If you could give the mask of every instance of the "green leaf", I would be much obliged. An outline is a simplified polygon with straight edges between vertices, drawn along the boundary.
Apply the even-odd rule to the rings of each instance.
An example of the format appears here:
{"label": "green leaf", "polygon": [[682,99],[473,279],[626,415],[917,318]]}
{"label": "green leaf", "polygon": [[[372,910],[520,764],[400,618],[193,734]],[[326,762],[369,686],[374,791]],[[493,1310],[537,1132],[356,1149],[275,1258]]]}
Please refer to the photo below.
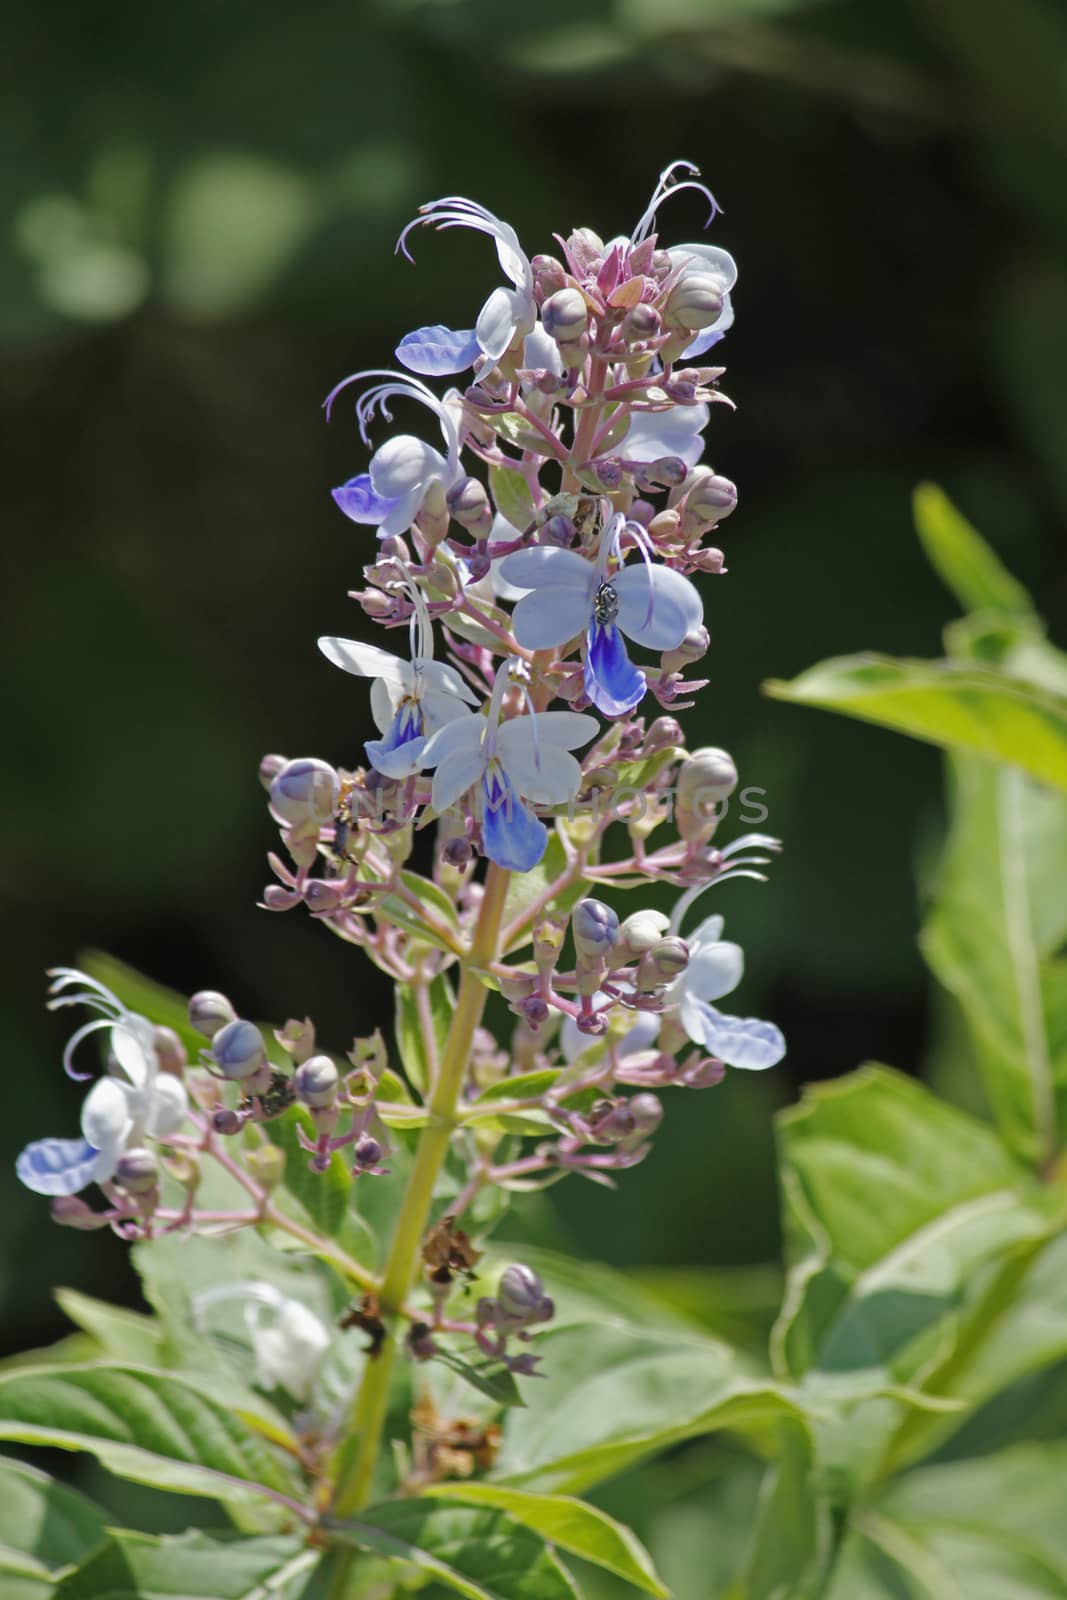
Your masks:
{"label": "green leaf", "polygon": [[783,1280],[781,1269],[777,1264],[724,1268],[644,1267],[627,1273],[627,1280],[649,1296],[711,1334],[751,1354],[763,1356],[767,1348],[770,1333],[782,1302]]}
{"label": "green leaf", "polygon": [[1015,767],[993,766],[975,757],[957,756],[951,761],[951,825],[932,905],[922,932],[922,950],[935,976],[958,1000],[974,1037],[978,1064],[991,1109],[1007,1143],[1033,1165],[1047,1159],[1057,1145],[1056,1079],[1067,1077],[1067,1053],[1056,1059],[1062,1017],[1067,1015],[1067,989],[1059,969],[1047,961],[1067,933],[1067,900],[1062,891],[1067,860],[1067,799],[1036,783]]}
{"label": "green leaf", "polygon": [[1067,696],[994,673],[948,661],[900,660],[868,654],[831,659],[811,668],[790,683],[772,680],[764,686],[772,697],[841,712],[947,748],[968,751],[1019,766],[1036,778],[1059,789],[1067,791]]}
{"label": "green leaf", "polygon": [[410,1081],[420,1094],[424,1094],[434,1079],[437,1065],[443,1055],[455,1007],[455,999],[449,980],[442,974],[438,974],[424,988],[424,1010],[420,1008],[419,999],[414,985],[396,984],[395,1037],[400,1058]]}
{"label": "green leaf", "polygon": [[536,1352],[543,1359],[535,1406],[508,1415],[494,1476],[509,1482],[534,1486],[543,1491],[578,1493],[643,1458],[679,1442],[754,1419],[804,1415],[796,1398],[769,1380],[749,1371],[728,1347],[686,1332],[607,1326],[589,1323],[549,1330],[537,1340]]}
{"label": "green leaf", "polygon": [[522,472],[513,467],[493,466],[489,470],[490,490],[498,512],[520,532],[525,532],[532,524],[537,513],[528,483]]}
{"label": "green leaf", "polygon": [[0,1378],[0,1437],[24,1443],[92,1453],[116,1475],[183,1493],[253,1501],[264,1495],[290,1504],[300,1493],[299,1479],[292,1468],[267,1447],[238,1410],[210,1397],[184,1377],[144,1368],[99,1364],[57,1369],[24,1369]]}
{"label": "green leaf", "polygon": [[441,1347],[433,1359],[446,1367],[479,1392],[504,1407],[525,1406],[513,1374],[498,1359],[484,1358],[475,1363],[466,1360],[451,1349]]}
{"label": "green leaf", "polygon": [[387,895],[380,903],[375,914],[447,953],[454,954],[463,949],[463,937],[453,902],[443,889],[432,881],[412,872],[402,871],[400,877],[405,886],[419,901],[424,903],[443,931],[439,934],[435,929],[429,928],[407,901],[395,894]]}
{"label": "green leaf", "polygon": [[577,1592],[569,1576],[542,1540],[506,1514],[496,1509],[434,1503],[420,1499],[391,1501],[370,1507],[357,1517],[330,1528],[335,1535],[376,1553],[406,1561],[470,1600],[577,1600]]}
{"label": "green leaf", "polygon": [[193,1531],[171,1538],[119,1530],[112,1532],[105,1545],[64,1578],[55,1591],[55,1600],[297,1600],[321,1556],[292,1537],[225,1538]]}
{"label": "green leaf", "polygon": [[742,1588],[745,1600],[776,1600],[785,1595],[817,1595],[822,1591],[814,1585],[825,1569],[832,1543],[828,1503],[817,1492],[811,1437],[804,1429],[785,1421],[778,1425],[778,1459],[768,1472],[761,1497],[758,1518]]}
{"label": "green leaf", "polygon": [[984,611],[1014,616],[1032,613],[1034,604],[1026,590],[1003,565],[992,549],[935,484],[925,483],[916,487],[913,502],[915,524],[925,552],[932,565],[965,611]]}
{"label": "green leaf", "polygon": [[53,1591],[53,1573],[78,1562],[104,1539],[107,1514],[85,1497],[31,1466],[4,1458],[0,1462],[0,1591],[7,1600],[47,1600]]}
{"label": "green leaf", "polygon": [[560,1549],[610,1571],[645,1592],[668,1600],[668,1593],[655,1572],[650,1556],[633,1532],[603,1512],[572,1497],[536,1494],[505,1486],[481,1482],[435,1484],[423,1492],[428,1496],[498,1509]]}
{"label": "green leaf", "polygon": [[500,1102],[539,1096],[554,1086],[561,1076],[561,1068],[542,1068],[504,1078],[483,1091],[472,1104],[471,1111],[482,1105],[491,1106]]}
{"label": "green leaf", "polygon": [[918,1534],[874,1513],[865,1511],[854,1519],[855,1533],[850,1537],[835,1568],[834,1580],[827,1592],[827,1600],[1063,1600],[1065,1575],[1051,1568],[1036,1555],[986,1530],[975,1532],[929,1527]]}
{"label": "green leaf", "polygon": [[106,1355],[113,1359],[152,1366],[158,1364],[161,1344],[161,1331],[156,1319],[100,1300],[68,1288],[57,1288],[54,1292],[56,1301],[70,1320],[96,1340]]}

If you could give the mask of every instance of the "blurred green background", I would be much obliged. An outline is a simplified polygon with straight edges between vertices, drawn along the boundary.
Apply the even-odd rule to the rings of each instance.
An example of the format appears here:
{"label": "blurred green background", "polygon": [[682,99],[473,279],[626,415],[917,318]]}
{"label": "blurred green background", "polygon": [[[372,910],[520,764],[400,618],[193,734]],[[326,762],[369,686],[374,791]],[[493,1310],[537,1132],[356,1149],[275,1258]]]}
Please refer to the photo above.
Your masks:
{"label": "blurred green background", "polygon": [[[256,910],[272,835],[255,769],[265,750],[357,762],[367,727],[365,695],[317,656],[315,635],[361,630],[362,614],[346,599],[374,542],[335,511],[327,491],[366,462],[348,414],[325,426],[321,397],[347,371],[388,363],[398,337],[421,322],[467,324],[499,276],[487,241],[460,233],[419,238],[417,271],[392,254],[397,233],[423,199],[471,195],[513,222],[531,255],[574,226],[629,232],[662,166],[679,155],[698,161],[725,210],[711,236],[739,258],[738,321],[723,350],[737,413],[713,416],[709,460],[740,484],[741,508],[722,531],[731,576],[707,587],[713,682],[688,720],[689,742],[726,744],[788,845],[768,887],[727,885],[718,906],[750,953],[741,1007],[779,1020],[792,1045],[785,1070],[675,1103],[653,1157],[612,1196],[573,1181],[521,1224],[549,1243],[625,1266],[765,1263],[779,1248],[769,1117],[800,1083],[841,1073],[869,1056],[920,1072],[939,1024],[916,949],[917,885],[942,823],[937,755],[886,733],[761,700],[759,681],[859,647],[934,655],[949,608],[910,531],[909,493],[920,478],[940,480],[1067,633],[1067,578],[1058,543],[1067,499],[1067,96],[1067,7],[1047,1],[545,0],[528,9],[489,0],[380,0],[375,4],[126,6],[106,1],[68,13],[12,0],[3,27],[5,164],[0,286],[9,671],[4,812],[5,1111],[0,1179],[0,1322],[4,1349],[46,1342],[63,1326],[48,1292],[56,1281],[131,1300],[137,1292],[120,1244],[54,1229],[45,1203],[17,1188],[9,1160],[28,1138],[76,1131],[80,1093],[58,1067],[67,1024],[44,1013],[44,969],[97,945],[178,988],[221,987],[251,1016],[311,1015],[332,1048],[390,1018],[385,980],[318,927]],[[683,198],[663,212],[667,239],[694,238],[703,212]]]}

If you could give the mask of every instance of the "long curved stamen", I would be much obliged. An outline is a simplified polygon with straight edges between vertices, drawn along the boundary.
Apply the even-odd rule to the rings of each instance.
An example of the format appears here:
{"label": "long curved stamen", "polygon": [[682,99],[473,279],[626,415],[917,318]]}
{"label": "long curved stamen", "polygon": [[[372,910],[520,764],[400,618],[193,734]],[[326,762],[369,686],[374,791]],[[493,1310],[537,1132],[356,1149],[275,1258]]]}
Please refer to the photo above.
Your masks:
{"label": "long curved stamen", "polygon": [[413,611],[409,626],[409,636],[411,657],[417,676],[421,663],[433,661],[433,629],[424,597],[420,588],[414,581],[409,581],[407,585],[413,607]]}
{"label": "long curved stamen", "polygon": [[594,593],[607,578],[607,570],[613,555],[617,554],[618,541],[626,524],[626,519],[624,513],[615,513],[603,526],[597,551],[595,566]]}
{"label": "long curved stamen", "polygon": [[419,213],[401,232],[395,249],[414,265],[414,260],[407,247],[407,238],[414,229],[421,226],[432,226],[441,231],[457,227],[466,227],[492,237],[514,255],[523,267],[523,288],[528,295],[533,291],[532,268],[515,231],[511,226],[479,204],[458,195],[431,201],[419,208]]}
{"label": "long curved stamen", "polygon": [[694,886],[684,893],[675,906],[670,918],[669,931],[671,935],[678,936],[686,914],[698,898],[711,888],[733,877],[749,877],[763,882],[767,881],[764,875],[748,869],[737,862],[731,862],[730,868],[705,882]]}
{"label": "long curved stamen", "polygon": [[368,369],[351,375],[336,385],[322,404],[329,420],[334,400],[346,387],[365,378],[382,377],[392,381],[375,385],[356,401],[357,422],[362,441],[370,448],[368,428],[377,410],[387,421],[393,421],[388,402],[393,396],[416,400],[434,413],[437,418],[446,446],[450,468],[455,469],[459,457],[460,439],[455,420],[447,408],[428,386],[415,377],[399,374],[389,369]]}
{"label": "long curved stamen", "polygon": [[102,1029],[112,1030],[121,1024],[121,1019],[110,1017],[100,1017],[81,1026],[70,1038],[63,1052],[63,1067],[67,1075],[76,1081],[88,1081],[94,1074],[79,1072],[73,1067],[73,1053],[82,1040],[91,1034]]}
{"label": "long curved stamen", "polygon": [[500,719],[505,695],[512,682],[512,663],[507,659],[500,663],[495,676],[492,693],[489,701],[483,743],[490,759],[495,746],[495,738]]}
{"label": "long curved stamen", "polygon": [[[654,192],[631,237],[631,245],[640,244],[649,234],[655,225],[657,210],[664,200],[685,190],[697,191],[709,202],[710,212],[704,227],[708,225],[721,210],[707,186],[694,180],[699,177],[700,169],[693,163],[683,160],[676,160],[661,172]],[[689,175],[684,179],[676,179],[675,175],[681,169]]]}
{"label": "long curved stamen", "polygon": [[782,841],[773,836],[757,833],[750,833],[738,837],[720,849],[719,854],[723,859],[737,855],[738,851],[746,850],[750,848],[765,849],[778,853],[782,850]]}
{"label": "long curved stamen", "polygon": [[655,564],[650,540],[641,525],[634,521],[628,521],[619,532],[618,537],[620,541],[623,532],[628,530],[645,564],[647,580],[648,602],[643,624],[645,627],[652,619],[654,600],[653,571]]}
{"label": "long curved stamen", "polygon": [[[84,1004],[100,1011],[118,1016],[124,1015],[127,1009],[114,993],[103,984],[78,969],[60,967],[49,970],[48,976],[53,979],[48,991],[50,998],[46,1003],[46,1009],[56,1010],[69,1005]],[[75,983],[83,984],[85,988],[73,995],[62,992]]]}

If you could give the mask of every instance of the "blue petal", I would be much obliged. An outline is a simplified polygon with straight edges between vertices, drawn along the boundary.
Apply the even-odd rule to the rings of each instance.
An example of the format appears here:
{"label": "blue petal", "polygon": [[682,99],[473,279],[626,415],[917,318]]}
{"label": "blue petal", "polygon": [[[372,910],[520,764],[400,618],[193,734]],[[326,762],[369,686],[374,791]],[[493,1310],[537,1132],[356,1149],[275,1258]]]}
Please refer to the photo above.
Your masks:
{"label": "blue petal", "polygon": [[423,735],[423,720],[421,703],[407,698],[401,704],[386,734],[380,740],[367,740],[364,746],[371,764],[389,776],[389,763],[384,767],[378,765],[381,761]]}
{"label": "blue petal", "polygon": [[439,377],[460,373],[469,368],[481,351],[474,329],[454,331],[443,325],[433,325],[414,330],[402,339],[395,352],[397,359],[411,371],[424,376]]}
{"label": "blue petal", "polygon": [[605,716],[621,716],[631,711],[645,695],[647,684],[645,674],[630,661],[620,630],[613,624],[602,625],[594,621],[589,625],[584,666],[584,690],[589,699]]}
{"label": "blue petal", "polygon": [[698,334],[691,344],[681,353],[680,360],[690,360],[702,355],[715,346],[724,336],[726,329],[710,328]]}
{"label": "blue petal", "polygon": [[374,491],[368,474],[361,474],[340,487],[331,491],[332,497],[344,514],[357,523],[375,525],[383,521],[397,503],[397,499],[380,496]]}
{"label": "blue petal", "polygon": [[52,1196],[76,1194],[92,1182],[100,1152],[85,1139],[46,1138],[29,1144],[16,1159],[16,1171],[18,1178],[26,1187],[39,1194]]}
{"label": "blue petal", "polygon": [[547,830],[543,823],[524,806],[507,779],[501,773],[500,777],[487,775],[482,782],[482,838],[485,855],[505,870],[528,872],[542,859],[547,843]]}
{"label": "blue petal", "polygon": [[786,1043],[780,1030],[772,1023],[756,1019],[743,1019],[723,1014],[707,1002],[698,1002],[703,1024],[703,1044],[708,1051],[731,1067],[749,1070],[764,1070],[777,1064],[785,1055]]}

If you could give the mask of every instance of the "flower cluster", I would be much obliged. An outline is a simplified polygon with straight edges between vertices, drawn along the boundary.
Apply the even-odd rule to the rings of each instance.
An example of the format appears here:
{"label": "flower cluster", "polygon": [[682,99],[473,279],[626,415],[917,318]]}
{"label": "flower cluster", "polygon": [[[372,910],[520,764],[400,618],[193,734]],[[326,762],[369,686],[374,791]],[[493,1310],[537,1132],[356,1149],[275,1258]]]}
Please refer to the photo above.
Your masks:
{"label": "flower cluster", "polygon": [[[179,1043],[90,979],[58,972],[53,1005],[84,1001],[101,1014],[74,1036],[107,1029],[107,1069],[85,1099],[81,1140],[42,1140],[22,1153],[19,1177],[56,1201],[59,1220],[144,1236],[164,1228],[293,1225],[273,1200],[286,1160],[263,1126],[289,1117],[313,1173],[343,1161],[361,1181],[396,1182],[397,1130],[427,1131],[417,1159],[437,1162],[414,1236],[401,1223],[384,1277],[352,1265],[374,1351],[392,1349],[395,1319],[408,1319],[408,1353],[428,1360],[450,1336],[522,1373],[536,1357],[508,1350],[552,1317],[552,1302],[531,1269],[513,1264],[467,1322],[448,1316],[452,1279],[472,1276],[478,1256],[454,1221],[477,1216],[482,1191],[534,1188],[575,1172],[601,1184],[646,1157],[663,1114],[662,1090],[714,1086],[729,1068],[762,1070],[781,1060],[785,1045],[775,1025],[717,1009],[741,981],[744,957],[715,914],[684,931],[692,903],[714,884],[760,876],[779,843],[765,833],[714,842],[738,773],[723,749],[687,750],[676,715],[705,684],[685,675],[710,647],[697,575],[723,578],[724,554],[707,540],[737,505],[734,486],[700,459],[723,369],[705,361],[731,325],[736,266],[726,251],[704,243],[662,245],[656,228],[663,203],[689,190],[718,210],[693,166],[668,167],[631,235],[606,241],[582,227],[560,242],[560,255],[526,255],[513,228],[479,205],[456,196],[429,203],[400,235],[405,256],[416,229],[468,227],[493,239],[506,284],[491,289],[469,330],[419,327],[396,346],[403,369],[355,372],[326,398],[328,415],[349,394],[369,461],[332,496],[348,519],[377,531],[355,598],[367,618],[401,634],[396,652],[356,638],[321,637],[326,662],[369,684],[369,734],[341,766],[320,757],[266,756],[259,770],[282,842],[262,904],[271,911],[304,910],[391,975],[421,1021],[417,1063],[375,1037],[357,1041],[347,1059],[319,1048],[311,1023],[289,1023],[271,1039],[213,990],[192,997],[188,1025],[205,1043],[192,1066]],[[323,1340],[290,1303],[267,1289],[250,1291],[248,1315],[260,1373],[303,1395]],[[214,1158],[247,1192],[247,1212],[211,1213],[196,1206],[199,1163]],[[643,907],[623,918],[603,895],[640,886],[673,893],[672,912]],[[372,439],[373,424],[400,403],[434,430]],[[481,1026],[491,989],[512,1013],[507,1049]],[[436,1130],[447,1125],[463,1179],[445,1178]],[[95,1182],[110,1204],[100,1212],[75,1197]],[[448,1226],[429,1215],[435,1179]],[[438,1039],[433,1008],[452,1020]],[[428,380],[459,379],[439,394]]]}

